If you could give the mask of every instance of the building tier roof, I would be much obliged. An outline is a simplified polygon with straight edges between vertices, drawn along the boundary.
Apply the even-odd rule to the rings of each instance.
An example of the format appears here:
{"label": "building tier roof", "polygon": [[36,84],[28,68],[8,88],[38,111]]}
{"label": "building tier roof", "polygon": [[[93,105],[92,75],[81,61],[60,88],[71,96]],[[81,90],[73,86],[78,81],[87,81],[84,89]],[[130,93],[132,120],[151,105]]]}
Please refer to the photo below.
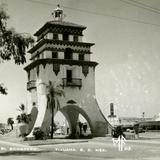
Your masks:
{"label": "building tier roof", "polygon": [[80,42],[64,41],[58,40],[42,39],[41,41],[31,48],[28,52],[29,53],[33,53],[34,52],[39,48],[45,44],[50,43],[51,44],[55,44],[66,45],[67,46],[68,45],[73,46],[77,46],[90,47],[94,45],[94,43],[90,43]]}
{"label": "building tier roof", "polygon": [[83,30],[87,28],[85,26],[73,23],[64,21],[59,21],[53,20],[55,21],[49,21],[42,26],[34,35],[34,36],[38,36],[47,28],[51,26],[57,26],[66,27],[70,27],[79,29]]}
{"label": "building tier roof", "polygon": [[91,61],[81,61],[77,60],[63,59],[54,59],[47,58],[43,59],[39,59],[34,61],[25,67],[24,70],[28,71],[36,66],[40,65],[41,64],[45,66],[47,64],[63,64],[61,65],[65,64],[72,65],[87,66],[95,67],[99,64],[97,62]]}

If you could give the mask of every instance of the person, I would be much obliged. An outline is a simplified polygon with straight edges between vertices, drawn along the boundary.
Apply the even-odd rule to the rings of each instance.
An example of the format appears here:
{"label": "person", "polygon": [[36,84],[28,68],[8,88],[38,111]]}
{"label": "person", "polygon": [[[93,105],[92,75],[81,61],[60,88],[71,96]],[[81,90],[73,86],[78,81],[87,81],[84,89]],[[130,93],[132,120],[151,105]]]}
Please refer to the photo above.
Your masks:
{"label": "person", "polygon": [[139,137],[139,124],[137,122],[134,126],[135,136],[136,139],[140,138]]}
{"label": "person", "polygon": [[67,135],[69,135],[69,127],[67,127]]}
{"label": "person", "polygon": [[82,135],[82,131],[83,123],[79,122],[78,122],[80,133],[80,135]]}
{"label": "person", "polygon": [[83,130],[85,134],[87,130],[87,124],[86,121],[83,125]]}
{"label": "person", "polygon": [[79,121],[78,123],[77,121],[76,130],[76,138],[79,139],[80,133]]}

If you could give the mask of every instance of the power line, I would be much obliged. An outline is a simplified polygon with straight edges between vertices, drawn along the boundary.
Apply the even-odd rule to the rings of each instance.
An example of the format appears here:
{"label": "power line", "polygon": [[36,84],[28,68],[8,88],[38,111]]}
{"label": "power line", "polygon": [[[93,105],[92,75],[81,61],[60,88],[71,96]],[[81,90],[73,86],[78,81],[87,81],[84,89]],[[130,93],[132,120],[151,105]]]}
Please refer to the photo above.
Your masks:
{"label": "power line", "polygon": [[[122,2],[130,5],[135,6],[139,8],[144,9],[151,12],[158,14],[160,14],[160,10],[154,8],[148,5],[146,5],[142,3],[132,0],[126,0],[128,1],[124,0],[119,0]],[[135,2],[135,3],[134,4],[134,2]]]}
{"label": "power line", "polygon": [[[133,22],[144,24],[155,26],[160,27],[160,24],[157,24],[148,22],[135,19],[133,19],[125,17],[116,16],[108,14],[100,13],[92,11],[85,10],[83,9],[79,9],[71,7],[61,5],[62,7],[68,9],[77,11],[85,13],[93,14],[96,15],[109,17],[114,18],[121,20],[123,20]],[[40,1],[32,0],[25,0],[27,1],[35,3],[37,3],[45,5],[49,5],[49,6],[53,5],[57,6],[57,4],[49,3]]]}
{"label": "power line", "polygon": [[43,4],[48,5],[53,5],[57,6],[57,4],[49,3],[40,1],[32,0],[25,0],[27,1],[35,3]]}
{"label": "power line", "polygon": [[132,1],[141,5],[145,6],[154,10],[156,10],[160,12],[160,9],[158,8],[153,7],[149,5],[145,4],[141,2],[139,2],[135,0],[130,0],[128,1]]}

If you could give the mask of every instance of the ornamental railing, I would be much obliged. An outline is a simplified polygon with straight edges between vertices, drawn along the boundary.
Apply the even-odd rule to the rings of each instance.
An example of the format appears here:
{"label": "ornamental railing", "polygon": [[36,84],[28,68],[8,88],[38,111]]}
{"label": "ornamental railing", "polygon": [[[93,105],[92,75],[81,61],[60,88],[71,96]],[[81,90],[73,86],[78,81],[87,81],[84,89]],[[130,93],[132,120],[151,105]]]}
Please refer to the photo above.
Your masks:
{"label": "ornamental railing", "polygon": [[27,82],[27,90],[29,90],[35,88],[36,88],[36,80],[30,80],[32,81]]}
{"label": "ornamental railing", "polygon": [[63,78],[63,86],[68,87],[66,86],[77,87],[81,87],[82,85],[82,79],[72,78],[71,79]]}

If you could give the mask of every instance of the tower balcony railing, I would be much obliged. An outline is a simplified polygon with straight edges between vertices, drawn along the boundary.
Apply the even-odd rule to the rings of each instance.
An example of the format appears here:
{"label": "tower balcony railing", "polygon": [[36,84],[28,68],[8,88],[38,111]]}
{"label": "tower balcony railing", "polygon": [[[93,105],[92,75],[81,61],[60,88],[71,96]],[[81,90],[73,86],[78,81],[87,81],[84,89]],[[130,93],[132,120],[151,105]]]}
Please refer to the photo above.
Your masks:
{"label": "tower balcony railing", "polygon": [[27,82],[27,90],[29,90],[35,88],[36,88],[36,80],[30,80],[32,81]]}
{"label": "tower balcony railing", "polygon": [[68,87],[66,86],[77,87],[81,87],[82,85],[82,79],[72,78],[71,79],[63,78],[63,86]]}

